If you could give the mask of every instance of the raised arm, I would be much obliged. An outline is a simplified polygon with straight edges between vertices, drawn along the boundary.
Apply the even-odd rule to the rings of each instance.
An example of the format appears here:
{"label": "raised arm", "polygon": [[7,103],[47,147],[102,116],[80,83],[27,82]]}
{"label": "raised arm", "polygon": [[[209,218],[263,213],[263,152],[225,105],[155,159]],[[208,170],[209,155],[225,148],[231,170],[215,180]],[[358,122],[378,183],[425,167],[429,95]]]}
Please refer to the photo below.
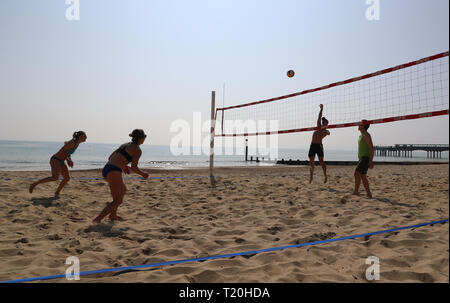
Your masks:
{"label": "raised arm", "polygon": [[321,121],[323,109],[323,104],[320,104],[320,110],[317,122],[317,127],[321,127],[322,125],[321,126]]}

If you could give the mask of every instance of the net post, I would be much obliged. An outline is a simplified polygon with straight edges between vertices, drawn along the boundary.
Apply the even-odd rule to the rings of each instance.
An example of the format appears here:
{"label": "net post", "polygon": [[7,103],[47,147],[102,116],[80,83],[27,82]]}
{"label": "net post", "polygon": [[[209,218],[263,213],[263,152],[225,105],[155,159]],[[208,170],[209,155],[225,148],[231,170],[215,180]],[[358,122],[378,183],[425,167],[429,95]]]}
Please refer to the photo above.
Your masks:
{"label": "net post", "polygon": [[214,178],[213,170],[214,156],[214,146],[215,126],[215,91],[211,91],[211,129],[210,136],[211,134],[210,141],[210,175],[211,187],[214,188],[216,187],[216,182]]}

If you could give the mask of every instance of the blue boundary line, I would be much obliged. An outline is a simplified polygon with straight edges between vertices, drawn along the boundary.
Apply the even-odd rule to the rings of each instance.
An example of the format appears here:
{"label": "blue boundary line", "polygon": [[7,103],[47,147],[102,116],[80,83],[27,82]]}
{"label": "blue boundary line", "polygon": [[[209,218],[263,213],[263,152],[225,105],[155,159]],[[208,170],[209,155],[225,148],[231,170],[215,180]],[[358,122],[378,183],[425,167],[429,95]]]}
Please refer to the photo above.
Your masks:
{"label": "blue boundary line", "polygon": [[[368,233],[360,234],[338,238],[292,245],[265,249],[236,253],[220,255],[205,257],[181,260],[148,264],[133,266],[113,268],[81,272],[79,274],[80,276],[111,272],[146,268],[151,267],[158,267],[191,262],[211,260],[223,258],[255,254],[274,251],[315,245],[363,237],[386,233],[402,230],[421,227],[423,226],[444,223],[448,222],[450,220],[448,219],[425,223],[402,227],[391,229]],[[0,283],[19,283],[43,280],[57,279],[67,277],[63,274],[61,275],[56,275],[23,279],[4,281]]]}

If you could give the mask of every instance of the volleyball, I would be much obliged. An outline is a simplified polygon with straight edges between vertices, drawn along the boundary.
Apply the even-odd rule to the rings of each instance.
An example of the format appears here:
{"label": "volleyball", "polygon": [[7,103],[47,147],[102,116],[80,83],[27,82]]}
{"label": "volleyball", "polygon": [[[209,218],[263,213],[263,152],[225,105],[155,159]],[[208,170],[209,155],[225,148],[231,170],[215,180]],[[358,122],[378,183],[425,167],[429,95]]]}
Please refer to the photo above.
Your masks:
{"label": "volleyball", "polygon": [[295,73],[293,70],[289,70],[287,73],[287,76],[291,78],[292,77],[296,74]]}

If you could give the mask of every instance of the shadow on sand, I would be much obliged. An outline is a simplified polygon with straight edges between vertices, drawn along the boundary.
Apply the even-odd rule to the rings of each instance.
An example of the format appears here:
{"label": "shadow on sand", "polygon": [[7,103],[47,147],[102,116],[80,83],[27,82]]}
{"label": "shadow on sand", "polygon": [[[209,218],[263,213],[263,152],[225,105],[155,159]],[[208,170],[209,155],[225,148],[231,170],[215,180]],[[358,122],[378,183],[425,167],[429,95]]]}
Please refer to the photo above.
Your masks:
{"label": "shadow on sand", "polygon": [[33,205],[38,206],[43,206],[47,208],[50,207],[54,207],[59,205],[55,205],[51,204],[54,203],[52,202],[59,199],[59,197],[55,196],[54,197],[46,198],[32,198],[31,200],[33,201]]}
{"label": "shadow on sand", "polygon": [[112,276],[118,276],[120,275],[129,273],[134,272],[145,272],[157,270],[161,268],[162,267],[154,267],[156,268],[142,269],[131,269],[120,271],[115,272]]}
{"label": "shadow on sand", "polygon": [[388,203],[394,206],[401,206],[408,207],[413,208],[411,207],[416,207],[415,205],[411,205],[394,201],[392,201],[386,198],[373,198],[376,200],[381,202]]}
{"label": "shadow on sand", "polygon": [[91,232],[97,232],[101,234],[102,236],[107,237],[116,237],[121,236],[123,235],[125,231],[129,230],[129,228],[123,228],[116,230],[111,230],[114,225],[113,221],[109,223],[104,223],[93,225],[85,229],[84,232],[88,233]]}

